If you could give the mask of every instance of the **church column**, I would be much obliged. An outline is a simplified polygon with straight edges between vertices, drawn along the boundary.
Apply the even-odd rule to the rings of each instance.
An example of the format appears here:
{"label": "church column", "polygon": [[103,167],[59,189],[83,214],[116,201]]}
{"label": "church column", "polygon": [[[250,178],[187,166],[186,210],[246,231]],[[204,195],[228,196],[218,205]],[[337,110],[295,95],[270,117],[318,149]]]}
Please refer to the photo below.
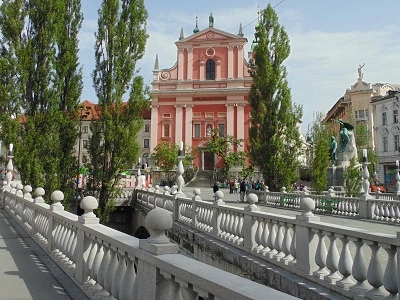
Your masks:
{"label": "church column", "polygon": [[183,140],[182,132],[183,128],[183,111],[182,106],[181,104],[177,104],[176,106],[175,104],[176,111],[175,116],[176,120],[175,129],[175,144],[178,144],[179,146],[179,142]]}
{"label": "church column", "polygon": [[227,46],[228,52],[228,79],[234,78],[233,77],[233,49],[234,47],[230,45]]}
{"label": "church column", "polygon": [[238,78],[243,78],[243,61],[244,57],[243,50],[243,45],[239,45],[237,46],[238,52],[238,58],[237,56],[238,62]]}
{"label": "church column", "polygon": [[199,78],[202,82],[203,81],[205,76],[203,75],[205,75],[205,71],[204,68],[205,64],[204,59],[200,59],[199,63],[200,67],[200,68],[199,72],[200,70]]}
{"label": "church column", "polygon": [[[245,104],[237,104],[237,125],[236,123],[237,129],[237,138],[240,139],[244,139],[244,108]],[[243,147],[239,148],[241,149],[238,148],[238,150],[243,150]]]}
{"label": "church column", "polygon": [[185,134],[184,141],[187,146],[191,147],[192,145],[193,134],[192,129],[193,131],[192,114],[193,116],[192,109],[193,105],[189,105],[186,105],[185,116],[186,123],[185,128]]}
{"label": "church column", "polygon": [[158,122],[159,118],[158,111],[159,106],[157,105],[153,105],[151,109],[151,122],[150,139],[150,143],[149,148],[150,146],[150,152],[154,152],[153,151],[156,146],[158,142]]}
{"label": "church column", "polygon": [[178,80],[183,80],[183,70],[184,62],[183,49],[178,49]]}
{"label": "church column", "polygon": [[187,78],[188,80],[192,80],[193,60],[193,48],[189,48],[187,49],[188,53],[188,63],[187,61],[188,65],[187,67],[188,71]]}
{"label": "church column", "polygon": [[227,135],[231,135],[234,136],[234,104],[226,104],[227,110],[226,109],[227,114],[226,123],[227,121],[226,127],[226,131]]}

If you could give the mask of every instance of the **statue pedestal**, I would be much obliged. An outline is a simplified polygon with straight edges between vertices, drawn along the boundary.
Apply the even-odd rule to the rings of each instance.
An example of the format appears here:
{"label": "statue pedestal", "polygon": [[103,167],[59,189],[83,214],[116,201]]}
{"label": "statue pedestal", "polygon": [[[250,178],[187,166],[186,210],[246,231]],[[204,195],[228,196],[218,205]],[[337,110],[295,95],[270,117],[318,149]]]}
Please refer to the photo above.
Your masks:
{"label": "statue pedestal", "polygon": [[343,186],[344,186],[344,174],[346,167],[344,166],[331,166],[333,167],[328,167],[327,172],[327,181],[328,187]]}

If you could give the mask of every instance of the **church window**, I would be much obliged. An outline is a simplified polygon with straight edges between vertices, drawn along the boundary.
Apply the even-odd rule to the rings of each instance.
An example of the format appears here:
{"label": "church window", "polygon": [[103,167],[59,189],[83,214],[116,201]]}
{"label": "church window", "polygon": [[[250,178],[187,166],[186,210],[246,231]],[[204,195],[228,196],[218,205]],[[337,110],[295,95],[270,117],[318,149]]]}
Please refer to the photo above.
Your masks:
{"label": "church window", "polygon": [[219,135],[220,137],[224,137],[225,135],[225,124],[218,124]]}
{"label": "church window", "polygon": [[215,64],[214,60],[210,59],[206,61],[206,80],[215,80]]}
{"label": "church window", "polygon": [[382,125],[387,125],[387,117],[386,112],[383,112],[382,115]]}
{"label": "church window", "polygon": [[199,138],[200,136],[200,124],[194,124],[194,131],[193,129],[194,136],[195,138]]}
{"label": "church window", "polygon": [[166,123],[163,126],[163,137],[170,137],[170,124]]}

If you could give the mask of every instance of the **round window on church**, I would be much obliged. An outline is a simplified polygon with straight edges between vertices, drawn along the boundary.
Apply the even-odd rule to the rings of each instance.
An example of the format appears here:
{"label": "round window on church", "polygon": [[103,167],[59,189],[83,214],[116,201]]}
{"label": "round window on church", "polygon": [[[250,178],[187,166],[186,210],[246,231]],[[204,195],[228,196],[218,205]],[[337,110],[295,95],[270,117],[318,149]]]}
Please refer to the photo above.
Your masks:
{"label": "round window on church", "polygon": [[210,57],[214,56],[215,52],[215,49],[211,48],[208,48],[206,51],[206,55]]}

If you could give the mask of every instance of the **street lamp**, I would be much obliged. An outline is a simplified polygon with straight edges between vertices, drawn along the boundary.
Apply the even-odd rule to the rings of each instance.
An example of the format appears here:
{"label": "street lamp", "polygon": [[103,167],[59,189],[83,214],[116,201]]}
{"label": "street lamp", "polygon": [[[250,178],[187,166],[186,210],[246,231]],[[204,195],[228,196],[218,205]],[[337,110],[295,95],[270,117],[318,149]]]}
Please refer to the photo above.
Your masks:
{"label": "street lamp", "polygon": [[85,106],[87,107],[80,107],[79,129],[78,144],[78,155],[77,172],[75,190],[75,214],[78,214],[78,209],[79,189],[80,167],[81,142],[82,128],[82,120],[87,118],[89,116],[91,107],[89,106]]}

